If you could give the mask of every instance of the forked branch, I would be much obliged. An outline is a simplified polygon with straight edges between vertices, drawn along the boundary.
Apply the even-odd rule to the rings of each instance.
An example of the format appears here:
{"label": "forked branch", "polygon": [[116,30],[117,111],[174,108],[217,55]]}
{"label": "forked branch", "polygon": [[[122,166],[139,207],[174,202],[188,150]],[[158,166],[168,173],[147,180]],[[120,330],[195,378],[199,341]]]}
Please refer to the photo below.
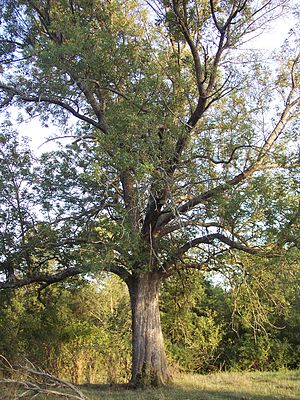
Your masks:
{"label": "forked branch", "polygon": [[11,377],[9,378],[4,378],[0,380],[0,384],[2,384],[4,392],[4,395],[13,393],[13,398],[16,400],[25,398],[32,399],[39,395],[53,396],[66,399],[83,400],[87,400],[86,396],[74,385],[36,367],[27,360],[27,365],[12,366],[4,356],[0,355],[2,370]]}

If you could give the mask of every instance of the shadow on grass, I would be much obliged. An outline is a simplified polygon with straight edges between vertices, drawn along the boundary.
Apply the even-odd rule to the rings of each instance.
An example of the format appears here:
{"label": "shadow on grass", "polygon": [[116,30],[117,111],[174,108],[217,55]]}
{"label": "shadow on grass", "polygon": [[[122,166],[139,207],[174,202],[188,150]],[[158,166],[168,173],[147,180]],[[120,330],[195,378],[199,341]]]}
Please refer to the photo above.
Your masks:
{"label": "shadow on grass", "polygon": [[170,386],[162,388],[142,389],[131,390],[124,385],[83,385],[82,386],[89,400],[154,400],[276,400],[296,400],[296,394],[269,393],[271,394],[259,394],[251,392],[230,390],[195,389],[181,388],[174,386]]}
{"label": "shadow on grass", "polygon": [[180,397],[177,399],[188,400],[276,400],[295,400],[297,397],[293,396],[279,394],[262,394],[250,393],[242,391],[241,392],[237,391],[227,391],[199,390],[187,391],[183,390]]}

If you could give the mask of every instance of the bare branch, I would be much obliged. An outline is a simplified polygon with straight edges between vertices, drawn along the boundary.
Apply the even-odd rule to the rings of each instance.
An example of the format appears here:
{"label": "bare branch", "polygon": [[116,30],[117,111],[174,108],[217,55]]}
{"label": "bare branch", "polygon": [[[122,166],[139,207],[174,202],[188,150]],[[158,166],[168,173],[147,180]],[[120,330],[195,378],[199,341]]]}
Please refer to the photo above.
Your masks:
{"label": "bare branch", "polygon": [[[165,275],[170,275],[176,268],[178,261],[182,263],[182,258],[190,249],[198,247],[200,245],[216,245],[215,242],[216,241],[220,242],[225,245],[228,246],[227,250],[233,249],[241,251],[253,255],[271,255],[271,253],[263,250],[262,248],[249,246],[245,244],[243,244],[220,233],[213,233],[193,239],[181,246],[175,254],[168,260],[164,264],[162,270]],[[191,264],[199,265],[203,268],[208,265],[208,261],[198,263],[187,263],[193,265]],[[221,253],[225,252],[222,248]],[[184,263],[181,264],[184,265]]]}
{"label": "bare branch", "polygon": [[202,159],[207,160],[213,163],[214,164],[230,164],[233,159],[235,154],[238,150],[245,149],[252,149],[255,147],[251,145],[240,145],[235,147],[234,147],[230,154],[228,159],[227,160],[223,159],[218,160],[213,158],[208,155],[198,155],[194,157],[193,156],[193,160],[198,159]]}
{"label": "bare branch", "polygon": [[82,400],[88,400],[85,396],[76,386],[53,375],[35,367],[34,365],[27,360],[29,366],[21,365],[14,367],[8,362],[6,358],[0,355],[5,360],[6,364],[4,370],[11,374],[12,376],[16,375],[16,377],[0,380],[0,383],[3,383],[7,386],[17,387],[18,389],[15,394],[15,400],[20,399],[30,395],[32,399],[40,394],[55,396],[67,399]]}
{"label": "bare branch", "polygon": [[290,119],[290,112],[293,107],[297,105],[300,101],[300,97],[299,97],[292,101],[291,98],[294,92],[294,88],[292,88],[288,96],[286,101],[286,105],[279,119],[279,120],[262,147],[256,162],[252,168],[255,168],[255,164],[261,164],[267,155],[269,151],[278,138],[282,133],[287,123]]}

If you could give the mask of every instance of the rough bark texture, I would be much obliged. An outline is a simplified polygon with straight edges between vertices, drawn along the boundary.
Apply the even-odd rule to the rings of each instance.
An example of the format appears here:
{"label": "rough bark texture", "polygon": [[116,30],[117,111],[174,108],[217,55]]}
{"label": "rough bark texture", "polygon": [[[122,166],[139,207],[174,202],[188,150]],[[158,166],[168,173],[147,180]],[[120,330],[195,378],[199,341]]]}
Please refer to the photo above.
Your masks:
{"label": "rough bark texture", "polygon": [[170,379],[170,375],[168,370],[160,319],[159,306],[159,293],[160,279],[157,273],[149,272],[132,279],[130,286],[130,291],[132,314],[132,374],[131,385],[135,386],[160,385],[166,384]]}

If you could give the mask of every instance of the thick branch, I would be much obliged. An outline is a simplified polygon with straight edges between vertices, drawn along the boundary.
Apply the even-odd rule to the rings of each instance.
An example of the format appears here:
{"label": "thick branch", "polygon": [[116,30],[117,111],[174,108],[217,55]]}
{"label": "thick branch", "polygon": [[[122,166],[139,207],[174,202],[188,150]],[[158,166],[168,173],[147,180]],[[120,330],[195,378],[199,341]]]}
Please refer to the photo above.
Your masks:
{"label": "thick branch", "polygon": [[127,283],[131,279],[131,275],[123,266],[119,265],[113,265],[107,268],[107,272],[110,272],[116,275],[120,278],[125,282]]}
{"label": "thick branch", "polygon": [[69,277],[75,276],[80,274],[84,272],[83,270],[77,267],[73,267],[63,270],[59,271],[51,275],[47,274],[37,273],[20,279],[16,278],[13,280],[0,282],[0,289],[13,289],[22,287],[30,284],[37,283],[41,283],[49,285],[59,282]]}
{"label": "thick branch", "polygon": [[120,179],[122,186],[123,192],[123,196],[125,204],[125,207],[130,217],[130,220],[133,231],[138,231],[139,225],[139,212],[137,202],[137,195],[133,176],[129,171],[125,171],[121,173]]}
{"label": "thick branch", "polygon": [[108,132],[107,131],[107,126],[103,123],[99,121],[95,121],[95,120],[87,116],[82,114],[77,111],[67,103],[60,99],[51,98],[41,95],[29,95],[24,93],[13,87],[4,84],[0,84],[0,89],[6,92],[11,95],[11,101],[15,95],[21,100],[25,102],[41,103],[42,102],[50,104],[57,105],[69,112],[77,118],[90,124],[99,129],[104,133]]}
{"label": "thick branch", "polygon": [[214,4],[213,0],[210,0],[210,5],[212,17],[215,25],[219,32],[222,33],[222,28],[220,24],[219,26],[219,24],[216,17]]}
{"label": "thick branch", "polygon": [[98,80],[85,78],[85,79],[81,81],[88,82],[95,84],[99,90],[103,91],[107,91],[115,94],[127,101],[134,106],[141,112],[145,113],[149,113],[150,111],[143,107],[138,104],[131,99],[122,92],[113,87],[109,86],[101,86]]}
{"label": "thick branch", "polygon": [[[234,240],[220,233],[213,233],[215,234],[210,234],[200,237],[194,239],[188,242],[179,248],[177,252],[168,260],[164,263],[163,269],[164,273],[168,276],[174,269],[178,261],[181,261],[182,256],[187,253],[191,249],[197,247],[202,244],[213,245],[216,240],[228,246],[229,249],[234,249],[242,251],[249,254],[256,255],[265,255],[270,254],[265,252],[260,248],[248,246]],[[201,263],[202,266],[207,265],[207,263]]]}
{"label": "thick branch", "polygon": [[260,248],[254,247],[250,247],[235,241],[222,234],[218,233],[214,233],[194,239],[188,242],[179,249],[175,256],[176,259],[178,259],[188,251],[192,248],[196,247],[200,244],[213,244],[214,241],[217,240],[229,246],[230,248],[240,250],[249,254],[264,254]]}
{"label": "thick branch", "polygon": [[194,62],[195,72],[197,84],[198,91],[201,98],[202,98],[206,97],[203,91],[203,86],[201,76],[202,72],[202,68],[200,59],[198,51],[190,35],[189,30],[186,24],[182,18],[181,18],[176,1],[173,1],[173,9],[177,20],[178,26],[184,37],[191,51]]}
{"label": "thick branch", "polygon": [[[98,120],[98,123],[105,127],[105,133],[107,130],[107,126],[105,122],[104,121],[104,117],[103,113],[104,109],[104,101],[102,97],[103,96],[99,96],[98,102],[96,99],[92,90],[90,90],[84,83],[77,79],[76,78],[76,82],[79,88],[83,93],[86,97],[87,101],[92,108]],[[98,91],[99,93],[99,88]]]}
{"label": "thick branch", "polygon": [[[213,63],[213,67],[211,72],[207,89],[204,91],[201,75],[202,75],[202,66],[198,51],[193,41],[188,28],[186,19],[181,16],[179,11],[177,2],[173,1],[173,10],[175,14],[178,26],[184,37],[190,49],[193,58],[197,85],[199,94],[197,106],[191,115],[186,125],[186,127],[178,139],[175,146],[174,155],[166,172],[168,176],[172,176],[177,168],[179,161],[188,141],[190,132],[200,119],[208,107],[207,106],[207,100],[216,80],[217,74],[217,70],[223,52],[226,47],[225,38],[225,31],[232,21],[245,5],[243,2],[243,7],[233,7],[233,9],[225,24],[220,36],[218,47]],[[143,228],[144,232],[148,233],[151,225],[154,229],[160,216],[160,210],[159,206],[163,203],[165,199],[166,191],[162,191],[157,197],[150,199]],[[223,96],[220,94],[217,90],[215,98],[211,100],[210,104]]]}

